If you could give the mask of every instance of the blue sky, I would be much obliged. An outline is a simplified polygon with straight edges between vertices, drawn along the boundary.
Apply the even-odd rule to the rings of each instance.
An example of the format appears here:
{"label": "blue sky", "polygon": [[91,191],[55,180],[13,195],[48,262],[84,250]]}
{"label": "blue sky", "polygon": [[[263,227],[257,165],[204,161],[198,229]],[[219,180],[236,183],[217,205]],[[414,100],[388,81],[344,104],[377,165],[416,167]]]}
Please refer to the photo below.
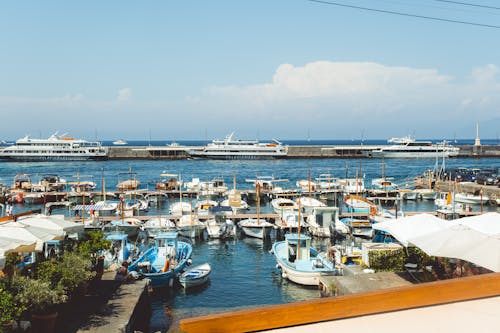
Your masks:
{"label": "blue sky", "polygon": [[[500,29],[442,22],[373,12],[301,0],[206,1],[165,1],[4,1],[0,15],[0,114],[3,120],[0,139],[14,139],[29,133],[34,136],[47,136],[56,130],[89,139],[141,139],[166,140],[219,138],[234,130],[239,138],[322,139],[376,139],[413,134],[418,138],[474,138],[475,123],[479,121],[481,138],[498,138],[500,126]],[[338,0],[332,2],[377,9],[500,26],[500,10],[468,6],[430,0],[412,1],[397,0],[359,1]],[[487,0],[469,0],[469,3],[496,6],[499,2]]]}

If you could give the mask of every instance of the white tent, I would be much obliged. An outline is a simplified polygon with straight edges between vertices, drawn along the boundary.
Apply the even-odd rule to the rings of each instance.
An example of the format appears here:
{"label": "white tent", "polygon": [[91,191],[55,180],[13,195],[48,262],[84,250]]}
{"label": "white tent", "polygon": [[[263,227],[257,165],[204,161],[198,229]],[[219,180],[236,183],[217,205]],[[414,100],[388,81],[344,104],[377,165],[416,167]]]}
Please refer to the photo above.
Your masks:
{"label": "white tent", "polygon": [[5,255],[9,252],[30,252],[35,251],[35,242],[32,242],[24,240],[18,240],[0,237],[0,269],[4,269],[6,259]]}
{"label": "white tent", "polygon": [[4,255],[5,253],[12,252],[29,252],[34,251],[35,246],[35,242],[27,240],[12,239],[3,237],[0,237],[0,255]]}
{"label": "white tent", "polygon": [[7,238],[13,240],[27,241],[35,244],[35,251],[43,251],[43,243],[48,240],[59,239],[64,238],[64,232],[60,231],[54,231],[46,229],[29,226],[23,224],[18,222],[9,222],[0,224],[0,234],[2,238]]}
{"label": "white tent", "polygon": [[448,227],[434,232],[409,239],[409,242],[420,248],[429,255],[433,256],[448,257],[465,260],[489,269],[496,272],[500,272],[500,235],[489,235],[470,228],[464,224],[456,223]]}
{"label": "white tent", "polygon": [[39,214],[21,218],[17,220],[20,223],[28,226],[50,230],[48,231],[53,232],[61,232],[65,234],[80,233],[84,231],[84,226],[82,223],[78,223],[72,222],[65,220],[64,215],[52,215],[50,216]]}
{"label": "white tent", "polygon": [[422,213],[407,217],[389,220],[382,222],[373,224],[372,228],[376,230],[380,230],[390,234],[399,241],[402,245],[406,246],[410,245],[408,239],[424,235],[446,228],[450,225],[450,221],[443,220],[431,214]]}
{"label": "white tent", "polygon": [[456,221],[460,224],[465,225],[472,229],[479,231],[483,233],[491,235],[500,234],[500,214],[496,212],[490,212],[484,214],[468,217],[461,218]]}

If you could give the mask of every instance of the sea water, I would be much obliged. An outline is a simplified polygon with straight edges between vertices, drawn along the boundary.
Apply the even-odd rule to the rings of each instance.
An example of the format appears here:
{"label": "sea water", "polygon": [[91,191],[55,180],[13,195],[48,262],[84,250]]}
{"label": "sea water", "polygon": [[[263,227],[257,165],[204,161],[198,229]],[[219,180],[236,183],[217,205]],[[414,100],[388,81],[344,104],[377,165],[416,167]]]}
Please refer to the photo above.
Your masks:
{"label": "sea water", "polygon": [[[95,182],[99,191],[103,183],[107,190],[116,190],[116,184],[121,180],[128,179],[130,170],[141,183],[140,188],[153,190],[162,172],[179,174],[183,181],[190,181],[194,176],[205,182],[221,176],[231,189],[234,176],[239,190],[251,189],[252,184],[246,181],[259,176],[272,176],[276,179],[288,179],[278,185],[284,188],[296,188],[295,182],[300,179],[307,179],[310,173],[312,179],[326,172],[337,178],[364,176],[367,188],[373,178],[381,177],[383,168],[386,177],[393,177],[395,182],[402,185],[411,185],[415,177],[436,166],[436,161],[432,159],[411,160],[407,159],[387,159],[383,161],[379,159],[293,159],[289,160],[235,161],[189,160],[163,161],[137,161],[49,162],[38,163],[32,162],[0,162],[0,182],[10,186],[15,175],[21,173],[31,174],[32,182],[37,182],[44,174],[56,174],[70,182],[91,180]],[[212,267],[210,282],[200,288],[187,292],[180,288],[159,291],[153,295],[153,314],[151,320],[151,331],[164,331],[171,327],[176,327],[179,319],[192,316],[318,298],[319,294],[317,289],[297,285],[281,278],[273,255],[269,252],[274,239],[264,241],[250,238],[241,238],[233,241],[197,240],[193,243],[193,265],[209,262]],[[446,167],[462,167],[491,168],[500,166],[500,159],[446,159]],[[431,211],[435,209],[431,201],[407,201],[402,207],[404,211]],[[145,214],[151,215],[168,214],[168,203],[160,207],[151,207]],[[328,240],[313,240],[313,245],[324,251],[330,245]],[[14,205],[14,214],[43,206]],[[263,203],[261,211],[271,211],[270,203]],[[55,209],[52,213],[70,214],[66,209]],[[495,210],[495,207],[485,208]]]}

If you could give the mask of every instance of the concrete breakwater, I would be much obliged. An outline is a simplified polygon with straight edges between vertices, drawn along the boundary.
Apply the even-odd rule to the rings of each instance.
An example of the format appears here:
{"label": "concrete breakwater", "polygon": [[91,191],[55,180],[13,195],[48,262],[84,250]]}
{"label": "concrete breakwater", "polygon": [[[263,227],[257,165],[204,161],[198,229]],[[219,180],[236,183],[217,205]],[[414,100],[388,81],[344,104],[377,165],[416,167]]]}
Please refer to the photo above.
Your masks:
{"label": "concrete breakwater", "polygon": [[[141,159],[149,160],[162,159],[185,159],[190,158],[189,151],[203,148],[199,146],[128,146],[114,147],[109,148],[109,160],[116,160]],[[363,155],[363,151],[376,149],[384,146],[362,145],[310,145],[306,146],[288,146],[287,158],[293,159],[308,158],[367,158]],[[461,145],[459,154],[458,158],[500,158],[500,145],[484,145],[480,146],[466,145]]]}

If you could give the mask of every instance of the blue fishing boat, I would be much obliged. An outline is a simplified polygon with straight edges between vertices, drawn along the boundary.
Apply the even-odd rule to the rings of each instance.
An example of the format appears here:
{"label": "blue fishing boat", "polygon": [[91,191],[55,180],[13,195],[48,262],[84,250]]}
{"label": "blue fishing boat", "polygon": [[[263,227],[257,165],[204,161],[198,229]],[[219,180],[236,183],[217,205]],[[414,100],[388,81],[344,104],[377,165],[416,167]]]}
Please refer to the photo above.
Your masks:
{"label": "blue fishing boat", "polygon": [[327,258],[325,254],[320,254],[314,247],[310,246],[311,241],[311,237],[306,235],[293,233],[285,235],[285,241],[277,242],[273,244],[272,250],[276,258],[277,266],[282,272],[282,276],[298,284],[305,285],[311,285],[318,286],[320,277],[326,275],[335,275],[339,273],[334,263]]}
{"label": "blue fishing boat", "polygon": [[143,276],[150,279],[152,287],[160,287],[173,286],[174,281],[181,273],[187,265],[192,253],[192,245],[186,242],[177,240],[178,232],[165,232],[157,235],[154,239],[154,244],[149,248],[135,261],[127,268],[130,272],[134,271]]}

